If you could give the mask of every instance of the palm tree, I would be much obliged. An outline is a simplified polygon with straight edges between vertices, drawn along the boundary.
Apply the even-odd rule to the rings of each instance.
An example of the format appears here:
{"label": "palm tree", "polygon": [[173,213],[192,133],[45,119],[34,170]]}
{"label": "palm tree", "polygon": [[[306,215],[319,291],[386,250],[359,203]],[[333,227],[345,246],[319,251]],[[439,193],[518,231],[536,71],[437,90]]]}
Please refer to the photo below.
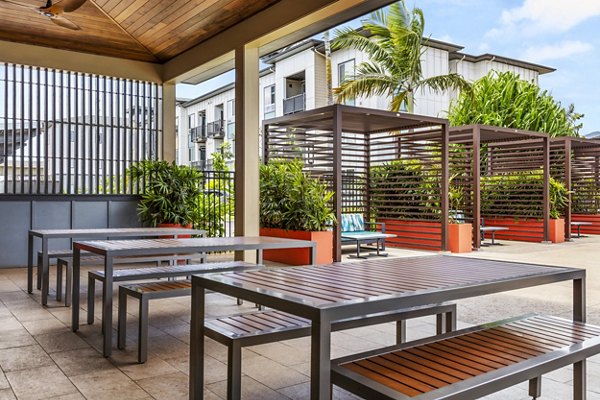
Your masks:
{"label": "palm tree", "polygon": [[333,47],[337,49],[350,47],[366,53],[371,60],[357,65],[355,76],[346,78],[334,92],[337,101],[342,102],[362,96],[386,95],[391,98],[390,110],[397,112],[404,105],[410,113],[414,112],[414,93],[421,89],[429,89],[437,93],[451,89],[470,91],[470,85],[463,77],[455,73],[424,78],[422,73],[421,60],[426,48],[422,46],[425,21],[422,10],[418,8],[408,10],[402,0],[390,6],[388,12],[381,10],[373,12],[367,21],[363,22],[363,32],[349,28],[341,29],[336,32],[337,36],[333,42]]}

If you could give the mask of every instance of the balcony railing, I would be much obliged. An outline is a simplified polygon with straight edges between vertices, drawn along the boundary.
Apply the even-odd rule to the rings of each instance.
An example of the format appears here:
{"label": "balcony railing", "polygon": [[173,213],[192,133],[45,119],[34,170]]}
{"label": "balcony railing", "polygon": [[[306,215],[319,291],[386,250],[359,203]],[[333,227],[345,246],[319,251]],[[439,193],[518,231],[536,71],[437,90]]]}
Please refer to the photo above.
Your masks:
{"label": "balcony railing", "polygon": [[304,111],[306,107],[306,98],[305,93],[291,97],[284,100],[283,105],[283,114],[286,115],[293,114],[299,112]]}
{"label": "balcony railing", "polygon": [[209,137],[216,138],[223,138],[225,135],[225,125],[224,120],[216,120],[218,121],[211,122],[207,124],[207,133]]}
{"label": "balcony railing", "polygon": [[191,141],[195,143],[206,141],[207,137],[206,127],[204,125],[193,128],[190,129]]}

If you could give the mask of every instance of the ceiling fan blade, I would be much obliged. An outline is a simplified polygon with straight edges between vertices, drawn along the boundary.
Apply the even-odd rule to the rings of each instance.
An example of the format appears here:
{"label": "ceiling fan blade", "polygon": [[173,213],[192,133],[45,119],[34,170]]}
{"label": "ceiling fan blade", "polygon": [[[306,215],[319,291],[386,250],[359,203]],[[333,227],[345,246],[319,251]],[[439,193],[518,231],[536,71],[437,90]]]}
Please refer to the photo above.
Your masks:
{"label": "ceiling fan blade", "polygon": [[62,27],[67,28],[73,30],[81,30],[81,29],[78,25],[67,19],[63,17],[58,17],[54,18],[50,18],[50,19],[53,23]]}
{"label": "ceiling fan blade", "polygon": [[21,3],[17,1],[9,0],[0,0],[0,2],[6,3],[21,7],[29,9],[37,10],[38,8],[29,4]]}
{"label": "ceiling fan blade", "polygon": [[87,0],[63,0],[54,4],[56,6],[60,6],[64,11],[65,12],[72,12],[76,10],[82,6]]}

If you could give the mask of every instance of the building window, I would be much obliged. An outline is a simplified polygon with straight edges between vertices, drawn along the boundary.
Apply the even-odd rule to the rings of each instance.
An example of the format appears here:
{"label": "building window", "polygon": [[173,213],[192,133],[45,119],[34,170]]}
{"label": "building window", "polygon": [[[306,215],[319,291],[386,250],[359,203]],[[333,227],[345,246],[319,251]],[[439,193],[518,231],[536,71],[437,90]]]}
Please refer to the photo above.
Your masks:
{"label": "building window", "polygon": [[270,85],[264,88],[264,119],[274,118],[276,114],[275,106],[276,108],[275,101],[275,85]]}
{"label": "building window", "polygon": [[[349,78],[353,78],[355,75],[355,61],[356,60],[352,59],[338,64],[338,80],[340,87],[343,82]],[[344,104],[354,106],[355,104],[355,99],[349,99],[344,102]]]}
{"label": "building window", "polygon": [[195,127],[195,116],[194,114],[190,114],[189,116],[188,114],[188,129],[191,129]]}
{"label": "building window", "polygon": [[233,121],[233,120],[235,116],[235,99],[232,99],[227,102],[227,119],[229,122]]}

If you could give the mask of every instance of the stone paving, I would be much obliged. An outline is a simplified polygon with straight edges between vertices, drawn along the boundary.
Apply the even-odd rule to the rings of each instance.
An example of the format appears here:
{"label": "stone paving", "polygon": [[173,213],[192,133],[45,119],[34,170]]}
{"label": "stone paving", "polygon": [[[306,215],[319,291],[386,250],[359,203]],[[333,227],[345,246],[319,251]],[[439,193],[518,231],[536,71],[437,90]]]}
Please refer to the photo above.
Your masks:
{"label": "stone paving", "polygon": [[[0,269],[0,399],[187,399],[188,385],[189,298],[152,301],[150,308],[149,361],[142,365],[136,364],[137,306],[131,302],[128,323],[128,349],[124,351],[114,349],[112,357],[105,359],[101,354],[100,319],[93,325],[86,325],[83,311],[81,330],[76,335],[69,330],[71,311],[52,299],[47,308],[40,306],[39,292],[27,295],[25,269]],[[246,348],[243,352],[243,399],[307,399],[309,384],[309,340],[305,338]],[[600,324],[600,237],[587,237],[568,243],[551,245],[505,242],[503,246],[488,247],[466,256],[586,268],[588,272],[587,293],[589,322]],[[530,312],[542,312],[569,317],[571,308],[571,286],[564,283],[463,300],[458,303],[459,328],[474,324]],[[394,343],[395,329],[393,323],[333,333],[332,356],[337,357]],[[205,399],[225,399],[226,381],[226,348],[207,338]],[[571,370],[566,368],[543,377],[543,399],[562,400],[571,398]],[[252,309],[249,305],[237,306],[234,299],[211,293],[207,311],[213,315],[231,314]],[[600,357],[593,357],[588,364],[588,399],[600,400]],[[435,331],[433,317],[409,321],[409,340],[430,335]],[[487,397],[491,399],[527,399],[527,383]],[[432,253],[392,250],[392,256],[406,256]],[[352,395],[336,389],[334,399],[357,399]]]}

